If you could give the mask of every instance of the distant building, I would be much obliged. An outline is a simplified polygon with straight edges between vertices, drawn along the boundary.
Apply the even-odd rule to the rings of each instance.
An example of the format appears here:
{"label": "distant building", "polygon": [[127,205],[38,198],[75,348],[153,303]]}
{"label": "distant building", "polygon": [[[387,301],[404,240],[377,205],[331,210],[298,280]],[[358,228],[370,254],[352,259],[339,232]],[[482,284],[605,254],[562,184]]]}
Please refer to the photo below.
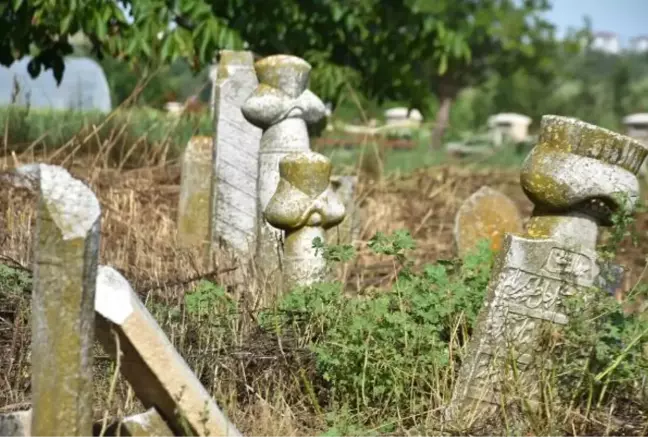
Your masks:
{"label": "distant building", "polygon": [[109,85],[103,70],[97,62],[89,58],[81,57],[68,57],[64,59],[65,67],[61,83],[57,84],[51,69],[41,71],[37,78],[32,78],[26,69],[31,57],[25,57],[14,62],[8,67],[0,66],[0,107],[13,104],[35,108],[66,110],[96,110],[107,113],[112,109]]}
{"label": "distant building", "polygon": [[592,49],[607,53],[614,54],[618,54],[620,51],[620,45],[618,37],[616,34],[609,32],[595,32],[593,35]]}
{"label": "distant building", "polygon": [[630,42],[630,47],[632,51],[639,52],[648,52],[648,35],[643,35],[633,38]]}

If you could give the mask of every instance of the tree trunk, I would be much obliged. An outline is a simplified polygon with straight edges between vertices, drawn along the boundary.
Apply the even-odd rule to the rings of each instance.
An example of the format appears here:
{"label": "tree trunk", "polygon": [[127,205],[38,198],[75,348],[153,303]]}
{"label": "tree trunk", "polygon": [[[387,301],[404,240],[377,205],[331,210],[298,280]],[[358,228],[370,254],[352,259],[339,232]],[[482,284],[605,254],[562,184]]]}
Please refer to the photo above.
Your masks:
{"label": "tree trunk", "polygon": [[431,134],[430,152],[441,149],[443,145],[443,139],[449,120],[450,114],[450,110],[453,98],[449,96],[441,96],[441,103],[439,107]]}

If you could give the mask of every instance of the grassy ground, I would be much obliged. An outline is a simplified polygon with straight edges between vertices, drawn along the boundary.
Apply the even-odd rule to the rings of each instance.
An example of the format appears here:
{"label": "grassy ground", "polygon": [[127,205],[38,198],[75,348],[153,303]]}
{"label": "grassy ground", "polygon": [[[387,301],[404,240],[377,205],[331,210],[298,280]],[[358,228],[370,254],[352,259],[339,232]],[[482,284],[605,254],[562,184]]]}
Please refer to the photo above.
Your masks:
{"label": "grassy ground", "polygon": [[[131,168],[118,168],[119,161],[103,159],[120,129],[118,124],[96,150],[86,149],[82,138],[75,136],[76,153],[31,148],[4,160],[6,166],[38,160],[57,162],[91,185],[100,200],[103,212],[100,263],[115,266],[131,283],[182,355],[238,427],[247,435],[437,435],[441,434],[578,435],[646,435],[648,402],[646,381],[647,355],[642,350],[647,321],[632,312],[632,302],[619,303],[598,292],[586,305],[577,300],[574,320],[568,329],[551,332],[551,349],[556,367],[545,375],[547,395],[539,412],[513,409],[486,422],[467,423],[464,431],[444,428],[442,417],[466,343],[457,332],[469,333],[490,275],[492,256],[486,249],[462,261],[455,259],[452,236],[453,218],[462,201],[484,184],[508,194],[528,217],[532,206],[521,191],[516,166],[522,158],[510,150],[484,160],[460,160],[427,152],[425,136],[416,150],[385,152],[382,177],[369,177],[372,171],[362,171],[358,193],[365,220],[352,257],[349,248],[339,248],[346,262],[335,263],[335,281],[288,293],[255,280],[251,263],[238,261],[223,251],[209,267],[202,264],[198,252],[179,248],[175,241],[180,172],[170,153],[178,144],[143,142],[129,149]],[[29,404],[29,302],[35,198],[29,193],[8,187],[0,188],[0,375],[0,412],[26,408]],[[119,417],[142,409],[126,382],[119,378],[115,390],[107,396],[114,366],[98,347],[95,365],[95,417]],[[627,238],[615,247],[618,260],[630,268],[629,281],[635,294],[645,293],[643,275],[648,214],[639,213],[636,222],[638,247]],[[335,162],[337,171],[346,172],[368,168],[359,164],[359,150],[324,150]],[[512,395],[513,406],[523,405]]]}

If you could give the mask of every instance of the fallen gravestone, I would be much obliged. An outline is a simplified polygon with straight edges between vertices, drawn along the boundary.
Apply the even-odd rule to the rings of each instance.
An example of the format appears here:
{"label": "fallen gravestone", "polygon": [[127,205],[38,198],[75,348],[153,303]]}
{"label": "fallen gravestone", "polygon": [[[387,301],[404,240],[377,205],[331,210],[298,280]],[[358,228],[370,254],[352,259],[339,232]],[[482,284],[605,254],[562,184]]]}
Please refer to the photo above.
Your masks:
{"label": "fallen gravestone", "polygon": [[115,359],[118,350],[122,353],[120,370],[133,389],[136,395],[146,408],[155,408],[176,435],[223,436],[236,436],[241,435],[224,415],[136,295],[127,280],[111,267],[100,266],[97,277],[97,293],[95,307],[97,314],[97,336],[105,350]]}
{"label": "fallen gravestone", "polygon": [[[302,59],[294,56],[277,55],[264,58],[256,62],[255,69],[260,84],[243,105],[242,112],[246,119],[263,130],[260,148],[258,188],[258,199],[259,211],[264,211],[275,191],[279,182],[279,161],[289,153],[310,151],[310,147],[307,124],[317,123],[325,116],[326,110],[323,102],[307,88],[311,69],[311,65]],[[281,254],[279,244],[282,233],[260,218],[259,223],[257,250],[257,261],[264,272],[269,275],[279,270],[281,265]]]}
{"label": "fallen gravestone", "polygon": [[246,100],[258,87],[258,81],[255,71],[252,52],[247,51],[221,50],[217,73],[217,80],[214,84],[214,144],[212,161],[213,169],[212,189],[211,234],[210,240],[213,248],[221,241],[241,255],[247,257],[254,253],[256,247],[257,231],[259,217],[257,197],[257,182],[259,174],[259,153],[262,130],[245,119],[241,109]]}
{"label": "fallen gravestone", "polygon": [[521,234],[523,230],[523,221],[517,205],[508,197],[502,193],[484,185],[463,202],[456,215],[453,233],[458,256],[462,257],[476,248],[478,242],[483,239],[489,239],[491,249],[498,252],[501,247],[505,233]]}
{"label": "fallen gravestone", "polygon": [[526,195],[536,204],[525,237],[507,235],[494,268],[483,307],[479,316],[458,375],[447,417],[458,426],[469,422],[469,413],[480,415],[506,405],[521,393],[531,406],[540,397],[542,364],[536,359],[543,352],[540,341],[543,329],[547,324],[567,324],[569,319],[564,306],[564,300],[595,284],[599,271],[595,249],[599,225],[608,226],[612,224],[610,217],[616,211],[632,212],[638,199],[639,185],[636,176],[648,152],[644,145],[633,139],[578,120],[556,116],[543,116],[539,141],[525,161],[521,173],[521,183]]}
{"label": "fallen gravestone", "polygon": [[202,246],[206,247],[209,242],[209,229],[212,159],[212,138],[208,136],[194,136],[188,143],[183,155],[182,162],[180,192],[178,208],[178,244],[182,247],[191,247]]}
{"label": "fallen gravestone", "polygon": [[314,152],[305,152],[286,155],[279,164],[280,179],[276,192],[269,202],[264,214],[267,220],[272,226],[285,231],[283,266],[284,286],[308,285],[324,279],[326,271],[326,262],[321,252],[313,247],[313,241],[318,238],[325,243],[325,231],[343,221],[345,213],[344,205],[331,188],[330,183],[331,161],[324,156]]}

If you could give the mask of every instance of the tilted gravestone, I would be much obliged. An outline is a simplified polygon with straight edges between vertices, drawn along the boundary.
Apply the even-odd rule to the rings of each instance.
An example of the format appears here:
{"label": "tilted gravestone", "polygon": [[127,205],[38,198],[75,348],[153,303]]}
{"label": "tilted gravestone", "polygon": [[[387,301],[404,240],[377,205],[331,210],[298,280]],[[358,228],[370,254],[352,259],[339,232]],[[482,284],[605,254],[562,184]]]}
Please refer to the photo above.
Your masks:
{"label": "tilted gravestone", "polygon": [[[326,109],[324,104],[317,96],[307,89],[311,68],[310,64],[298,57],[285,55],[275,55],[259,60],[255,64],[259,85],[241,108],[246,119],[263,130],[260,149],[258,188],[258,211],[264,211],[275,191],[279,182],[279,161],[289,153],[310,151],[310,146],[307,125],[316,123],[325,116]],[[281,255],[279,245],[282,233],[268,224],[260,216],[257,249],[257,261],[264,272],[271,274],[281,267]]]}
{"label": "tilted gravestone", "polygon": [[493,250],[498,251],[501,247],[505,233],[521,234],[523,230],[523,221],[517,205],[506,195],[487,186],[483,186],[464,201],[456,214],[453,233],[458,256],[462,257],[476,248],[478,242],[482,239],[488,239]]}
{"label": "tilted gravestone", "polygon": [[334,175],[330,177],[333,191],[339,196],[345,206],[346,214],[344,220],[338,225],[332,228],[327,231],[327,239],[330,244],[349,244],[358,238],[360,230],[360,212],[358,206],[356,205],[355,192],[358,180],[357,176],[346,176]]}
{"label": "tilted gravestone", "polygon": [[111,267],[100,266],[97,277],[97,293],[95,307],[97,314],[97,336],[105,350],[114,358],[120,350],[122,355],[120,370],[133,389],[136,395],[146,408],[155,408],[176,435],[223,436],[236,436],[241,435],[225,416],[168,339],[157,323],[141,302],[126,279]]}
{"label": "tilted gravestone", "polygon": [[[521,172],[521,183],[526,195],[536,204],[525,237],[507,235],[492,274],[484,305],[477,320],[465,359],[459,372],[450,406],[447,411],[449,420],[465,420],[467,414],[494,410],[507,402],[507,389],[514,383],[531,403],[538,399],[541,383],[537,373],[542,368],[534,359],[541,350],[539,342],[545,324],[567,324],[569,319],[564,307],[564,299],[594,285],[599,273],[595,248],[599,225],[609,226],[611,214],[616,211],[633,212],[639,193],[639,184],[636,176],[648,151],[641,143],[628,137],[570,118],[549,115],[543,117],[539,142],[526,159]],[[518,367],[514,374],[512,364]]]}
{"label": "tilted gravestone", "polygon": [[213,249],[221,241],[241,255],[253,255],[256,247],[256,238],[259,216],[257,200],[257,184],[259,173],[259,152],[262,130],[244,118],[241,109],[247,98],[257,89],[258,81],[255,71],[252,52],[246,51],[221,50],[217,73],[217,80],[214,85],[214,126],[213,169],[211,209],[211,242]]}
{"label": "tilted gravestone", "polygon": [[100,226],[100,208],[98,200],[89,188],[60,167],[41,164],[32,168],[37,171],[39,194],[35,243],[34,282],[32,298],[32,413],[31,432],[35,435],[90,435],[92,428],[92,347],[94,339],[94,302]]}
{"label": "tilted gravestone", "polygon": [[178,244],[182,247],[196,247],[201,246],[206,247],[209,242],[210,234],[209,228],[210,218],[211,177],[212,171],[212,138],[208,136],[194,136],[189,141],[182,157],[181,179],[178,209]]}
{"label": "tilted gravestone", "polygon": [[305,152],[286,155],[279,164],[280,180],[276,191],[267,206],[264,213],[266,219],[272,226],[285,231],[283,275],[285,286],[307,285],[325,278],[326,262],[321,252],[313,248],[313,241],[318,238],[325,243],[325,231],[343,221],[345,213],[344,205],[331,188],[330,182],[331,162],[324,156],[314,152]]}

